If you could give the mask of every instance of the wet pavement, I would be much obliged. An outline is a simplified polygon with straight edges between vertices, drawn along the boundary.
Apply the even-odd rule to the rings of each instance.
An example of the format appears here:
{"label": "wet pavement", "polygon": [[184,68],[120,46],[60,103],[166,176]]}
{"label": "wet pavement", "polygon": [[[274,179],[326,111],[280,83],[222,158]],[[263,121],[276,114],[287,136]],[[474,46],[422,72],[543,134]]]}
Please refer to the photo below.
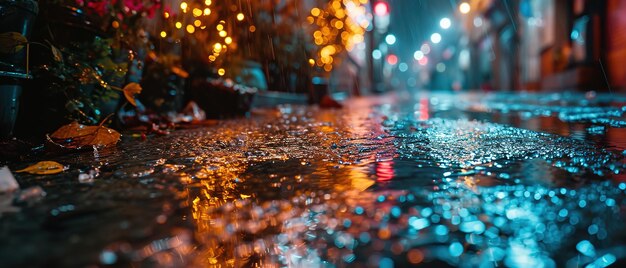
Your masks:
{"label": "wet pavement", "polygon": [[[0,267],[82,267],[87,266],[184,267],[402,267],[412,265],[478,267],[600,267],[626,265],[626,175],[626,96],[614,94],[528,94],[510,93],[484,94],[419,92],[350,100],[342,110],[327,110],[301,106],[281,106],[277,109],[257,110],[248,118],[223,121],[212,127],[177,131],[162,137],[149,137],[145,142],[126,136],[117,147],[40,160],[54,160],[70,167],[64,174],[43,176],[15,174],[22,189],[39,185],[45,193],[22,193],[10,207],[4,199],[2,210],[20,210],[1,214],[0,225]],[[13,171],[33,163],[8,163]]]}

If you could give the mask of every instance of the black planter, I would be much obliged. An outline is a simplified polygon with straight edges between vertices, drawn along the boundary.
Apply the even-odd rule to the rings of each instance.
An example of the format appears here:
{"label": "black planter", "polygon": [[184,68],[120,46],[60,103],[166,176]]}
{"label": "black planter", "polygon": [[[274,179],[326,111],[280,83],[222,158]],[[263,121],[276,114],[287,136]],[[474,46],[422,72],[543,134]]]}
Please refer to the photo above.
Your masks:
{"label": "black planter", "polygon": [[[29,38],[36,17],[38,13],[38,7],[37,2],[30,0],[0,0],[0,33],[15,32],[19,33],[27,38]],[[0,61],[4,64],[0,65],[0,70],[3,71],[25,73],[26,65],[25,61],[26,55],[26,49],[23,49],[16,53],[4,54],[0,54]]]}
{"label": "black planter", "polygon": [[[26,49],[22,49],[16,53],[0,54],[0,137],[12,136],[18,110],[20,96],[22,89],[22,80],[30,77],[26,72],[27,68],[26,63]],[[33,24],[38,12],[38,7],[37,2],[30,0],[0,0],[0,33],[15,32],[19,33],[29,39]]]}
{"label": "black planter", "polygon": [[252,88],[224,83],[219,80],[197,78],[191,81],[190,93],[190,97],[205,111],[208,118],[228,118],[245,115],[250,111],[254,97],[257,92],[256,88]]}

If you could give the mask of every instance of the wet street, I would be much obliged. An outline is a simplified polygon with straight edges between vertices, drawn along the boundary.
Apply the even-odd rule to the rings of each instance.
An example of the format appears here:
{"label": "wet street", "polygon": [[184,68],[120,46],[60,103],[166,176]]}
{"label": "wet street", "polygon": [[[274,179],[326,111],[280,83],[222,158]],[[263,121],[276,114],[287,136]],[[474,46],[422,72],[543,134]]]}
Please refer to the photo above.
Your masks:
{"label": "wet street", "polygon": [[174,131],[170,135],[149,137],[145,142],[126,134],[116,147],[60,156],[40,156],[27,163],[7,163],[13,171],[41,160],[55,160],[70,168],[62,174],[42,176],[14,174],[22,189],[40,186],[0,200],[0,267],[60,267],[115,266],[154,267],[388,267],[424,266],[497,267],[602,267],[626,265],[626,139],[626,95],[593,93],[541,94],[500,93],[490,94],[418,92],[349,100],[341,110],[284,105],[274,109],[255,110],[248,118],[220,121],[216,126]]}

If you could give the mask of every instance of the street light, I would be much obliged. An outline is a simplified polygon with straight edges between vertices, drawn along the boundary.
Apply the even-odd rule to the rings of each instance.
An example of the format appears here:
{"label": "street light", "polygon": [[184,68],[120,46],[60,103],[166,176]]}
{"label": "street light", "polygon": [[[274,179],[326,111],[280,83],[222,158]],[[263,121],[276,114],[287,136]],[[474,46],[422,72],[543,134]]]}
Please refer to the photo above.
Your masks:
{"label": "street light", "polygon": [[433,33],[430,38],[430,39],[433,44],[437,44],[441,42],[442,38],[442,36],[438,33]]}
{"label": "street light", "polygon": [[449,29],[451,26],[451,20],[448,18],[442,18],[439,23],[440,27],[445,30],[445,29]]}
{"label": "street light", "polygon": [[470,12],[471,8],[471,7],[468,2],[464,2],[459,5],[459,10],[462,14],[466,14]]}

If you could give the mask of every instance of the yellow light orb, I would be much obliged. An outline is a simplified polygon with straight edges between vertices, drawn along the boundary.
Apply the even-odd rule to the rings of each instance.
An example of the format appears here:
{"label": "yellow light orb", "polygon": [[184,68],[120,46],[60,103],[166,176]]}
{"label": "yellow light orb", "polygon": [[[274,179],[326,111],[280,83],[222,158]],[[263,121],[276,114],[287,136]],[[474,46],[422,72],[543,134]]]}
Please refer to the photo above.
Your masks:
{"label": "yellow light orb", "polygon": [[210,0],[205,0],[205,5],[209,6],[210,5],[212,4],[212,1]]}
{"label": "yellow light orb", "polygon": [[120,25],[118,21],[113,21],[112,23],[112,27],[116,29],[119,28]]}
{"label": "yellow light orb", "polygon": [[210,61],[215,61],[216,60],[216,56],[212,55],[208,56],[208,57]]}
{"label": "yellow light orb", "polygon": [[176,21],[175,26],[177,29],[181,29],[182,27],[182,23],[181,22],[177,22]]}
{"label": "yellow light orb", "polygon": [[224,76],[226,72],[225,69],[221,68],[219,70],[218,68],[218,73],[220,76]]}
{"label": "yellow light orb", "polygon": [[316,65],[315,64],[315,60],[311,58],[310,60],[309,58],[309,64],[312,66]]}
{"label": "yellow light orb", "polygon": [[198,17],[202,15],[203,13],[203,11],[202,10],[198,8],[194,8],[193,11],[193,15],[194,17]]}
{"label": "yellow light orb", "polygon": [[220,31],[219,34],[220,37],[226,37],[227,36],[227,32],[225,31]]}
{"label": "yellow light orb", "polygon": [[216,27],[217,30],[219,31],[223,31],[224,27],[222,24],[218,24]]}
{"label": "yellow light orb", "polygon": [[226,37],[224,41],[226,44],[231,44],[232,42],[232,38],[230,37]]}
{"label": "yellow light orb", "polygon": [[183,2],[180,4],[180,8],[184,10],[186,10],[188,6],[189,5],[185,2]]}
{"label": "yellow light orb", "polygon": [[320,15],[321,11],[319,8],[315,8],[311,9],[311,15],[315,16],[316,17]]}
{"label": "yellow light orb", "polygon": [[244,20],[245,17],[243,13],[238,13],[236,17],[238,21],[240,21]]}
{"label": "yellow light orb", "polygon": [[163,15],[163,17],[167,19],[168,17],[169,19],[170,15],[168,12],[164,12]]}
{"label": "yellow light orb", "polygon": [[203,12],[205,16],[207,16],[211,14],[211,10],[209,8],[205,8]]}
{"label": "yellow light orb", "polygon": [[186,27],[186,31],[191,34],[193,34],[195,31],[195,27],[192,25],[187,25]]}
{"label": "yellow light orb", "polygon": [[335,28],[340,29],[342,29],[344,27],[344,23],[341,21],[339,20],[335,22]]}
{"label": "yellow light orb", "polygon": [[167,33],[165,31],[161,31],[160,34],[161,37],[163,38],[167,37]]}
{"label": "yellow light orb", "polygon": [[216,52],[220,52],[222,49],[222,45],[220,43],[216,43],[214,46],[214,49]]}
{"label": "yellow light orb", "polygon": [[195,19],[194,24],[196,27],[200,27],[202,23],[200,20],[196,20]]}

